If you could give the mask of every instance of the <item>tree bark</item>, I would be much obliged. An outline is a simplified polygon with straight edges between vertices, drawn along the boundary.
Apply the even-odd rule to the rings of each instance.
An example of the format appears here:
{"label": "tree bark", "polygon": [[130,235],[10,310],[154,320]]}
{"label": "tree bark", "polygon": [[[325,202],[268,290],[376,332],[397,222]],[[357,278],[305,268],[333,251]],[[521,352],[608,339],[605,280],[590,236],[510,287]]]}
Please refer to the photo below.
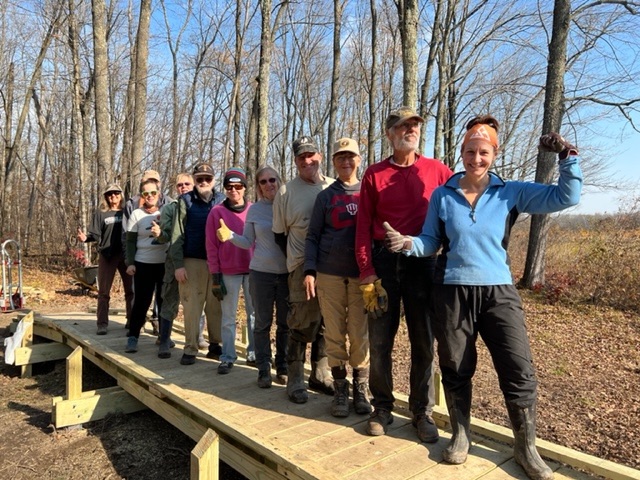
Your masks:
{"label": "tree bark", "polygon": [[97,149],[96,154],[97,164],[96,179],[99,184],[106,184],[111,176],[111,133],[109,109],[109,79],[107,39],[107,13],[105,0],[92,0],[93,34],[94,53],[95,113],[96,135]]}
{"label": "tree bark", "polygon": [[403,68],[403,104],[416,109],[418,99],[417,74],[418,70],[417,51],[417,29],[419,13],[417,0],[395,0],[398,11],[399,21],[399,29],[401,37]]}
{"label": "tree bark", "polygon": [[140,7],[140,14],[136,39],[136,58],[135,81],[135,95],[134,118],[132,141],[132,160],[134,166],[141,165],[142,161],[144,146],[146,122],[147,89],[148,51],[149,31],[151,11],[151,0],[141,0]]}

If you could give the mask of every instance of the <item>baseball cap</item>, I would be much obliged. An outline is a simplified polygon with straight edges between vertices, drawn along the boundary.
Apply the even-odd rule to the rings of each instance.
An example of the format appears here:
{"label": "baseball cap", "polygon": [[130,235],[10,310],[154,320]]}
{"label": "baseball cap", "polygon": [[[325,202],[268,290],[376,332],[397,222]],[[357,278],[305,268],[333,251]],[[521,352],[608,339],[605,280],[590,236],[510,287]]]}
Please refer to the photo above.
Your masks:
{"label": "baseball cap", "polygon": [[406,121],[410,119],[415,119],[421,123],[424,123],[424,119],[417,114],[413,109],[407,106],[402,106],[389,113],[385,123],[385,126],[387,130],[399,125]]}
{"label": "baseball cap", "polygon": [[214,176],[214,172],[213,168],[210,164],[206,163],[199,163],[194,167],[193,172],[192,174],[194,178],[200,176]]}
{"label": "baseball cap", "polygon": [[354,154],[360,157],[360,152],[359,147],[357,142],[350,138],[344,137],[339,139],[334,143],[333,152],[334,157],[337,153],[345,152],[349,152]]}
{"label": "baseball cap", "polygon": [[154,180],[158,182],[160,182],[160,176],[158,172],[154,170],[146,170],[143,174],[142,176],[141,183],[145,182],[148,180]]}
{"label": "baseball cap", "polygon": [[122,193],[122,189],[118,184],[114,183],[111,184],[109,184],[105,189],[104,188],[103,195],[105,195],[110,192],[117,192]]}
{"label": "baseball cap", "polygon": [[310,137],[306,136],[301,136],[292,143],[294,155],[296,157],[304,153],[315,153],[319,152],[318,148],[314,142]]}

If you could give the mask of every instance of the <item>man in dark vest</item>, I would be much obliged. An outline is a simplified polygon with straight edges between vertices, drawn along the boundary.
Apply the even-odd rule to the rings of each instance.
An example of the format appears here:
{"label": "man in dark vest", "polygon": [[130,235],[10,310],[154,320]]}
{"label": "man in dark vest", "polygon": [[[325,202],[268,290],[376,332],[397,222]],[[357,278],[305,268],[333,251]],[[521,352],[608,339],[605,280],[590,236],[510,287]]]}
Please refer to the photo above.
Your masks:
{"label": "man in dark vest", "polygon": [[183,356],[179,362],[183,365],[190,365],[194,363],[198,350],[199,320],[204,307],[209,335],[209,344],[208,358],[218,358],[221,352],[221,307],[211,290],[211,281],[206,260],[205,229],[208,214],[212,207],[225,199],[224,194],[214,191],[214,171],[211,165],[206,163],[199,163],[194,167],[193,176],[195,185],[193,190],[184,194],[179,198],[177,215],[174,222],[169,253],[175,265],[175,277],[179,284],[180,298],[183,308],[185,331],[185,344]]}

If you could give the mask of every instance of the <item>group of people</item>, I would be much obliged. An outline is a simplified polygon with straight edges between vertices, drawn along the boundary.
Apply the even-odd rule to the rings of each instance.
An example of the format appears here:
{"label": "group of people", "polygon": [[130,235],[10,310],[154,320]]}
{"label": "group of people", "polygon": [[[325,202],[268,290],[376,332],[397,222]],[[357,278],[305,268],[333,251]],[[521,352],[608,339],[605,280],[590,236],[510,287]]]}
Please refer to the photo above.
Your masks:
{"label": "group of people", "polygon": [[[104,204],[95,215],[90,232],[83,240],[99,242],[98,334],[107,333],[109,291],[116,269],[122,274],[128,308],[129,334],[126,351],[133,353],[155,289],[161,318],[158,356],[171,357],[170,331],[180,303],[184,306],[185,345],[180,364],[194,364],[199,346],[199,320],[204,310],[209,336],[208,358],[219,358],[218,373],[228,374],[236,361],[236,316],[240,288],[244,292],[248,330],[247,363],[257,367],[259,388],[272,386],[272,367],[292,403],[305,403],[308,399],[307,387],[333,396],[329,412],[337,418],[349,415],[350,386],[354,412],[368,415],[367,434],[384,435],[393,420],[393,347],[403,310],[411,349],[409,405],[419,440],[431,443],[440,439],[432,414],[434,403],[433,363],[435,339],[453,437],[442,454],[449,464],[465,463],[471,443],[470,415],[478,333],[484,340],[493,360],[515,436],[514,457],[531,479],[550,479],[554,475],[535,449],[536,381],[520,297],[513,285],[507,249],[511,229],[519,213],[541,214],[558,211],[578,203],[583,182],[577,149],[555,132],[540,137],[539,149],[559,156],[559,179],[556,186],[504,180],[490,170],[499,153],[499,122],[490,115],[473,118],[467,125],[461,149],[463,171],[454,174],[446,165],[417,153],[423,120],[412,108],[404,106],[389,113],[384,129],[393,152],[389,157],[368,167],[360,181],[358,174],[362,160],[357,140],[343,137],[335,142],[332,159],[336,180],[321,173],[322,154],[311,137],[301,136],[292,145],[297,175],[285,185],[274,168],[264,166],[255,173],[256,203],[246,198],[247,179],[244,170],[234,167],[224,174],[224,197],[213,189],[214,170],[208,163],[195,166],[192,176],[179,175],[176,187],[192,179],[196,187],[161,207],[159,179],[142,177],[139,205],[122,228],[122,189],[112,184],[104,192]],[[304,367],[310,343],[311,374],[305,383]],[[275,317],[276,355],[272,357],[270,331]],[[116,238],[121,227],[126,233],[124,244]]]}

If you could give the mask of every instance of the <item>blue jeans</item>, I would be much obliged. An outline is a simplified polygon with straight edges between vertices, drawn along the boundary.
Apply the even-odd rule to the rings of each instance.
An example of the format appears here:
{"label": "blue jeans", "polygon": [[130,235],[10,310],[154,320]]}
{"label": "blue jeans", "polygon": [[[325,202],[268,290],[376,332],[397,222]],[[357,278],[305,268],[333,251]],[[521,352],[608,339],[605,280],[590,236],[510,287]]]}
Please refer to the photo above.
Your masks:
{"label": "blue jeans", "polygon": [[276,346],[275,365],[277,370],[287,370],[286,356],[288,335],[289,331],[287,323],[288,303],[287,299],[289,292],[287,280],[288,273],[279,274],[262,272],[251,270],[249,277],[249,287],[255,313],[255,325],[254,334],[256,358],[256,364],[259,370],[270,370],[272,357],[270,333],[273,320],[275,304],[276,322]]}
{"label": "blue jeans", "polygon": [[409,408],[415,414],[424,413],[431,414],[433,408],[435,395],[432,366],[434,353],[432,333],[429,320],[432,279],[435,259],[411,257],[387,251],[382,245],[375,245],[372,250],[373,265],[388,295],[388,310],[378,319],[369,318],[370,366],[369,386],[373,397],[372,403],[374,407],[391,411],[395,400],[393,393],[392,360],[392,351],[400,320],[400,302],[403,304],[411,350]]}
{"label": "blue jeans", "polygon": [[255,321],[253,305],[249,289],[249,275],[223,275],[223,280],[227,293],[221,302],[222,318],[222,326],[221,330],[222,344],[222,355],[219,357],[221,362],[235,363],[237,356],[235,347],[236,339],[236,318],[240,289],[242,287],[245,299],[245,310],[247,321],[248,338],[247,353],[255,351],[254,342],[254,331]]}

